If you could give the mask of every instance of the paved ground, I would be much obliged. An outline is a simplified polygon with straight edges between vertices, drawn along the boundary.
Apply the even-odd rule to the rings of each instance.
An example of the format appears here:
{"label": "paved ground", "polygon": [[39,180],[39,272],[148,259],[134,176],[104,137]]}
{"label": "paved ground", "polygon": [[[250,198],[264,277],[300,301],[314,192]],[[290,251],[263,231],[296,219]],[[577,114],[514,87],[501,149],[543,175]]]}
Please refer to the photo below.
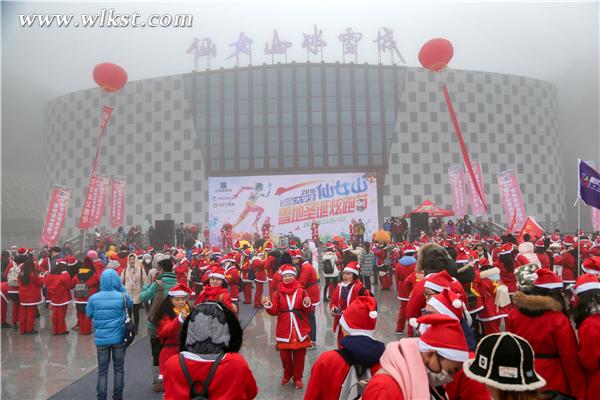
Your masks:
{"label": "paved ground", "polygon": [[[96,354],[92,336],[79,336],[75,331],[66,336],[52,336],[49,332],[49,314],[44,308],[37,324],[41,333],[33,336],[20,336],[16,330],[2,330],[1,335],[2,352],[1,356],[2,374],[1,391],[2,399],[45,399],[56,395],[54,399],[89,399],[95,397]],[[250,321],[244,332],[244,344],[241,351],[254,373],[259,387],[259,399],[301,399],[304,391],[295,389],[292,385],[280,387],[281,366],[274,339],[275,319],[261,310]],[[140,334],[126,355],[125,398],[130,399],[160,399],[161,396],[150,391],[150,370],[151,360],[148,340],[145,336],[145,329],[140,329]],[[379,315],[376,338],[385,342],[395,339],[394,331],[398,305],[394,290],[380,293],[376,292],[379,302]],[[335,348],[334,337],[331,331],[331,319],[324,305],[317,307],[318,348],[308,352],[304,377],[305,385],[309,378],[311,365],[321,352]],[[74,313],[71,309],[68,320],[68,326],[74,326]],[[249,309],[241,315],[251,315]],[[143,319],[141,326],[145,326],[145,312]]]}

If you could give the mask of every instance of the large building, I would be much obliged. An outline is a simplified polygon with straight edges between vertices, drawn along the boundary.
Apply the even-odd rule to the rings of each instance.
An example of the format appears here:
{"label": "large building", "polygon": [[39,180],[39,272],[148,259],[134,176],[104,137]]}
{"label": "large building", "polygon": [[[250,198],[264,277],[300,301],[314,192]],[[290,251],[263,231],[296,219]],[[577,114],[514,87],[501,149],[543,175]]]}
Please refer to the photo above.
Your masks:
{"label": "large building", "polygon": [[[401,215],[427,199],[451,209],[452,200],[447,168],[462,161],[455,133],[436,76],[422,69],[392,65],[325,63],[288,63],[203,71],[131,82],[117,94],[101,93],[99,89],[90,89],[64,95],[49,102],[47,108],[47,194],[53,183],[74,188],[65,226],[65,236],[75,233],[95,152],[101,106],[108,103],[115,109],[101,148],[97,173],[123,176],[128,180],[124,220],[127,225],[163,219],[205,224],[208,217],[208,176],[223,176],[296,174],[332,172],[368,172],[377,174],[379,186],[379,218]],[[524,77],[485,72],[453,70],[447,72],[446,80],[472,158],[480,160],[491,217],[502,223],[504,217],[495,175],[510,168],[517,171],[528,212],[547,227],[561,224],[565,210],[559,189],[562,175],[559,153],[556,88],[549,83]]]}

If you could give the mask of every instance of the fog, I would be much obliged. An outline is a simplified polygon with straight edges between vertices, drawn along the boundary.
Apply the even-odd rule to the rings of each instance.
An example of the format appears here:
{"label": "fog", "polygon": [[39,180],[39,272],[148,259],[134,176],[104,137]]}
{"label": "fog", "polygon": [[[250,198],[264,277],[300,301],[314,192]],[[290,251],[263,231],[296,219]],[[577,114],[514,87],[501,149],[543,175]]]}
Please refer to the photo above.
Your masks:
{"label": "fog", "polygon": [[[194,37],[209,37],[217,44],[217,56],[212,62],[212,68],[235,66],[235,57],[227,59],[241,31],[254,39],[252,63],[271,62],[271,57],[263,54],[265,43],[271,41],[273,29],[278,29],[280,38],[294,43],[288,51],[288,61],[306,61],[306,50],[301,47],[302,33],[312,33],[314,23],[323,31],[323,39],[329,43],[324,52],[324,61],[342,61],[342,49],[338,37],[347,26],[364,35],[359,44],[358,62],[377,63],[378,55],[375,43],[378,27],[393,27],[398,48],[409,66],[418,66],[417,54],[422,44],[433,37],[445,37],[452,41],[456,52],[449,67],[456,69],[490,71],[542,79],[557,86],[560,100],[560,122],[564,186],[555,189],[564,192],[568,220],[572,230],[576,221],[576,158],[594,160],[600,165],[599,114],[599,8],[597,2],[545,3],[514,3],[508,2],[482,3],[397,3],[378,1],[323,2],[291,1],[274,2],[154,3],[2,3],[2,192],[13,189],[7,179],[41,187],[44,168],[44,106],[47,101],[63,94],[93,87],[92,68],[99,62],[113,62],[125,68],[131,80],[189,72],[193,69],[193,59],[186,51]],[[26,28],[19,25],[18,13],[99,13],[102,8],[114,8],[117,13],[139,12],[143,18],[150,14],[193,14],[193,28]],[[11,214],[12,209],[2,206],[2,218]],[[582,218],[589,221],[589,211],[584,210]],[[247,58],[242,55],[240,65],[248,64]],[[311,61],[320,61],[320,57],[311,55]]]}

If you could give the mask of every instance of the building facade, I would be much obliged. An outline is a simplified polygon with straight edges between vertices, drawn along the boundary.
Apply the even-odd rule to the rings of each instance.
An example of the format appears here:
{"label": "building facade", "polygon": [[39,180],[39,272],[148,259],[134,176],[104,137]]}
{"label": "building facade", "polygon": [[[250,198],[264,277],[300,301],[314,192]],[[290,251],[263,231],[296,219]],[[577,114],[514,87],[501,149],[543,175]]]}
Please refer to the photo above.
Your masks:
{"label": "building facade", "polygon": [[[53,183],[73,187],[73,196],[65,225],[65,235],[75,233],[95,152],[101,106],[107,104],[114,107],[113,116],[101,146],[98,174],[123,176],[128,180],[124,220],[128,225],[167,219],[205,224],[208,217],[207,177],[335,172],[374,172],[378,176],[380,218],[402,215],[427,198],[444,207],[451,207],[452,200],[447,171],[449,166],[462,160],[456,138],[440,88],[439,77],[419,68],[363,64],[321,63],[291,63],[213,70],[130,82],[118,93],[109,95],[92,88],[53,99],[47,106],[47,194]],[[557,91],[550,83],[523,77],[484,72],[452,70],[445,77],[472,158],[480,160],[491,217],[500,222],[505,221],[495,178],[497,174],[508,169],[517,170],[528,213],[541,223],[559,224],[564,216],[564,202],[559,188],[562,177],[558,139]]]}

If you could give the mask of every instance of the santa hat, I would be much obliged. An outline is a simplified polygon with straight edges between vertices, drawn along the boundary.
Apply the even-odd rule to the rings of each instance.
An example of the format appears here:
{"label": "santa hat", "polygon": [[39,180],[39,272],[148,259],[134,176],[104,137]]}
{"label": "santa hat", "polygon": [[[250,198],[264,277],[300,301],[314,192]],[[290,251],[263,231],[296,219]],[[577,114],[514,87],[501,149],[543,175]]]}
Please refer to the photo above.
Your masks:
{"label": "santa hat", "polygon": [[399,264],[404,267],[410,267],[415,266],[416,262],[416,259],[413,257],[409,255],[405,255],[399,260]]}
{"label": "santa hat", "polygon": [[377,304],[375,298],[370,296],[360,296],[353,300],[352,302],[344,312],[339,322],[342,328],[351,335],[363,335],[372,338],[376,327],[376,322],[378,314],[377,310]]}
{"label": "santa hat", "polygon": [[537,277],[534,282],[534,286],[547,289],[555,289],[563,287],[563,283],[561,278],[556,274],[548,269],[544,268],[541,268],[536,271]]}
{"label": "santa hat", "polygon": [[335,245],[331,242],[327,242],[326,244],[326,248],[329,249],[335,249]]}
{"label": "santa hat", "polygon": [[560,241],[560,235],[556,233],[555,233],[550,236],[550,240],[554,243],[556,243]]}
{"label": "santa hat", "polygon": [[543,238],[538,239],[535,243],[535,247],[542,248],[546,247],[545,246],[545,242]]}
{"label": "santa hat", "polygon": [[429,326],[422,335],[417,339],[420,351],[421,352],[433,351],[442,357],[452,361],[463,362],[469,360],[469,350],[460,322],[455,318],[442,314],[431,314],[420,317],[416,320],[417,324],[427,324]]}
{"label": "santa hat", "polygon": [[295,276],[297,275],[297,272],[294,266],[287,264],[285,265],[283,265],[279,270],[279,271],[282,276],[285,274],[291,274]]}
{"label": "santa hat", "polygon": [[56,260],[56,264],[67,264],[67,261],[63,258],[58,259]]}
{"label": "santa hat", "polygon": [[495,235],[492,238],[494,242],[495,243],[500,244],[501,242],[501,238],[499,236]]}
{"label": "santa hat", "polygon": [[[484,269],[480,271],[480,279],[485,279],[492,276],[496,275],[500,273],[500,269],[496,267],[494,267],[490,268]],[[489,267],[489,262],[488,265]]]}
{"label": "santa hat", "polygon": [[210,272],[209,274],[209,278],[216,278],[226,281],[225,272],[225,270],[221,267],[214,267]]}
{"label": "santa hat", "polygon": [[[112,253],[111,255],[110,253],[109,260],[112,261],[116,261],[118,260],[118,256],[117,253]],[[89,251],[88,253],[88,257],[92,258],[94,258],[89,255]]]}
{"label": "santa hat", "polygon": [[290,240],[289,243],[289,248],[292,249],[296,249],[296,244],[295,240]]}
{"label": "santa hat", "polygon": [[438,313],[442,314],[447,315],[458,320],[462,319],[463,314],[462,310],[463,304],[459,297],[456,293],[449,289],[444,289],[442,292],[430,298],[427,302],[427,304],[434,308]]}
{"label": "santa hat", "polygon": [[94,250],[89,250],[86,255],[86,256],[91,258],[93,260],[97,260],[98,258],[98,253]]}
{"label": "santa hat", "polygon": [[146,248],[146,252],[149,253],[154,252],[154,248],[153,246],[149,246]]}
{"label": "santa hat", "polygon": [[358,276],[359,275],[360,267],[359,263],[356,261],[351,261],[347,263],[342,272],[349,272],[354,274]]}
{"label": "santa hat", "polygon": [[214,255],[219,255],[221,254],[221,250],[218,246],[214,246],[210,248],[210,253]]}
{"label": "santa hat", "polygon": [[481,267],[490,266],[489,259],[485,257],[481,257],[478,261],[478,265]]}
{"label": "santa hat", "polygon": [[27,256],[29,254],[29,250],[26,248],[22,247],[18,249],[17,252],[18,255]]}
{"label": "santa hat", "polygon": [[464,264],[468,263],[469,259],[469,257],[468,253],[464,251],[461,251],[457,253],[456,259],[456,263],[459,264]]}
{"label": "santa hat", "polygon": [[501,245],[499,255],[511,254],[513,250],[513,246],[512,244],[507,242]]}
{"label": "santa hat", "polygon": [[264,250],[266,251],[270,251],[274,249],[274,245],[272,241],[266,241],[264,244]]}
{"label": "santa hat", "polygon": [[77,258],[73,256],[70,256],[66,257],[66,262],[68,266],[75,266],[78,262]]}
{"label": "santa hat", "polygon": [[249,248],[245,248],[242,252],[243,255],[247,257],[250,257],[252,253],[251,249]]}
{"label": "santa hat", "polygon": [[404,254],[407,255],[411,255],[417,252],[416,248],[413,245],[409,244],[404,249]]}
{"label": "santa hat", "polygon": [[595,256],[597,257],[591,257],[586,259],[583,263],[582,268],[585,273],[590,274],[596,275],[600,275],[600,257]]}
{"label": "santa hat", "polygon": [[582,274],[577,280],[575,286],[575,294],[579,295],[586,291],[592,290],[596,290],[600,289],[600,282],[597,275],[587,274]]}
{"label": "santa hat", "polygon": [[183,283],[179,283],[169,289],[168,294],[169,296],[174,297],[187,297],[192,291],[188,286]]}
{"label": "santa hat", "polygon": [[241,244],[239,239],[234,242],[233,247],[235,249],[239,249],[241,248]]}
{"label": "santa hat", "polygon": [[300,250],[290,250],[290,256],[293,258],[302,258],[302,251]]}
{"label": "santa hat", "polygon": [[439,293],[449,286],[453,279],[448,272],[445,270],[438,273],[435,273],[427,277],[425,282],[424,287],[435,291]]}
{"label": "santa hat", "polygon": [[574,247],[575,245],[575,240],[574,236],[570,235],[568,235],[564,237],[563,241],[563,245],[566,247]]}

